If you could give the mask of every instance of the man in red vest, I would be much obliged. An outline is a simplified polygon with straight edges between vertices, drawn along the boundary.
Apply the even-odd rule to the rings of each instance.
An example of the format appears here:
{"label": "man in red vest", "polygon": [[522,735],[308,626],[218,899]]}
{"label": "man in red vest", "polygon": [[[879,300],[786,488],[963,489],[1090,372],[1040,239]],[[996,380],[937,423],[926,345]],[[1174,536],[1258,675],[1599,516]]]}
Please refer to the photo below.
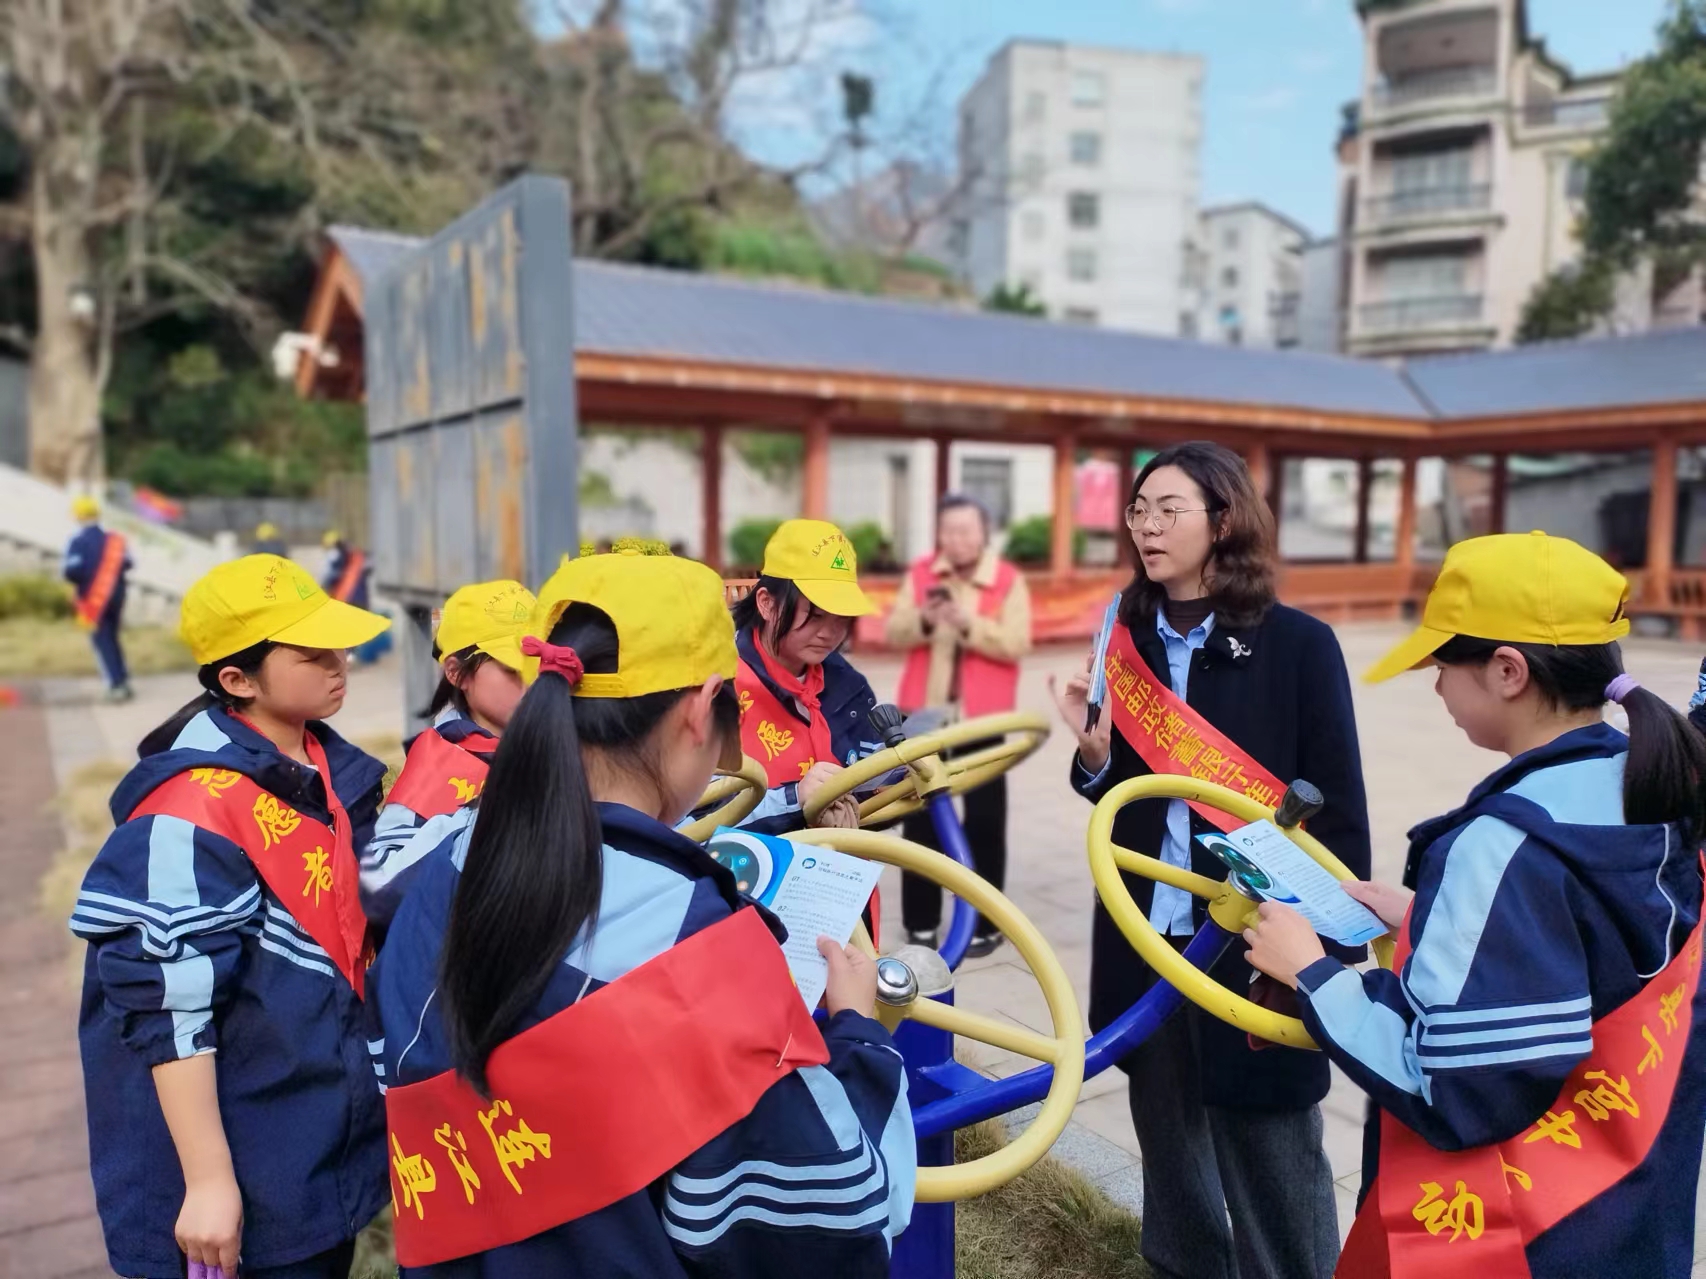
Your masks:
{"label": "man in red vest", "polygon": [[62,570],[64,578],[72,584],[76,593],[75,616],[79,625],[90,633],[91,641],[108,688],[108,701],[123,702],[133,698],[119,636],[126,591],[126,576],[131,565],[124,536],[100,528],[100,508],[97,500],[82,494],[72,501],[72,513],[80,527],[68,544]]}
{"label": "man in red vest", "polygon": [[[890,645],[909,650],[896,702],[908,715],[925,707],[945,709],[950,718],[986,716],[1015,708],[1020,659],[1031,647],[1030,604],[1026,582],[1015,566],[999,557],[989,543],[989,513],[972,497],[951,494],[943,499],[938,511],[937,549],[915,561],[897,594],[886,632]],[[999,889],[1005,884],[1007,783],[1003,775],[964,796],[964,825],[979,875]],[[903,876],[903,917],[910,941],[934,946],[940,921],[941,892],[933,882],[911,874]],[[932,821],[922,812],[905,820],[905,837],[931,847],[938,847]],[[1001,941],[1000,933],[981,925],[967,955],[988,955]],[[966,754],[991,743],[978,741],[961,748]]]}

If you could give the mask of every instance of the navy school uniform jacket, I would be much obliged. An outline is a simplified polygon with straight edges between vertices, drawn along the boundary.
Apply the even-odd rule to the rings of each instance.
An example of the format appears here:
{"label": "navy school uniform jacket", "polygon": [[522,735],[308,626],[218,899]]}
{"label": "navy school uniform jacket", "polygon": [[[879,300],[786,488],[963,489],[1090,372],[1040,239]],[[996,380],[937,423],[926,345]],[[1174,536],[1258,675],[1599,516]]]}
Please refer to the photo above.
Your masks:
{"label": "navy school uniform jacket", "polygon": [[[425,856],[471,822],[471,810],[465,806],[451,813],[424,818],[402,803],[387,802],[379,813],[370,842],[358,849],[362,903],[368,919],[378,930],[387,927]],[[491,737],[478,723],[461,715],[454,705],[447,705],[434,720],[432,727],[451,743],[460,743],[472,736]],[[414,744],[412,739],[405,743],[405,753]]]}
{"label": "navy school uniform jacket", "polygon": [[[1327,958],[1300,973],[1304,1020],[1324,1052],[1379,1104],[1438,1149],[1456,1150],[1500,1142],[1523,1132],[1552,1106],[1569,1073],[1591,1051],[1591,1024],[1626,1002],[1673,959],[1698,920],[1702,889],[1697,842],[1685,842],[1675,826],[1625,826],[1622,793],[1628,739],[1607,724],[1572,731],[1511,761],[1477,786],[1463,807],[1412,830],[1408,878],[1416,891],[1408,925],[1414,950],[1399,975],[1379,969],[1359,974]],[[1706,1094],[1706,1015],[1697,996],[1687,1052],[1668,1117],[1643,1164],[1528,1244],[1527,1255],[1534,1276],[1619,1275],[1680,1279],[1690,1273]],[[1365,1134],[1364,1195],[1378,1165],[1377,1115]]]}
{"label": "navy school uniform jacket", "polygon": [[[79,599],[87,595],[95,577],[105,545],[106,531],[93,523],[80,529],[68,543],[62,570],[63,577],[72,584]],[[102,617],[117,616],[124,606],[127,574],[132,564],[127,552],[119,577]]]}
{"label": "navy school uniform jacket", "polygon": [[[1257,626],[1239,629],[1217,623],[1202,650],[1193,654],[1185,701],[1284,784],[1302,778],[1321,789],[1327,804],[1307,827],[1357,878],[1366,879],[1371,868],[1367,808],[1349,680],[1341,649],[1330,626],[1306,614],[1276,603]],[[1252,1051],[1245,1033],[1188,1004],[1181,1013],[1197,1020],[1203,1100],[1208,1105],[1261,1110],[1297,1109],[1316,1104],[1329,1092],[1330,1068],[1321,1053],[1271,1045]],[[1154,975],[1098,901],[1093,920],[1090,1025],[1098,1031],[1128,1009],[1155,981]],[[1168,801],[1131,803],[1114,820],[1113,839],[1124,847],[1159,857],[1163,846]],[[1152,772],[1116,730],[1112,740],[1109,767],[1092,780],[1074,756],[1070,780],[1079,793],[1094,803],[1117,782]],[[1152,618],[1131,628],[1138,654],[1164,684],[1169,682],[1167,654]],[[1230,990],[1244,993],[1254,972],[1243,958],[1245,947],[1236,939],[1210,973]],[[1193,838],[1219,829],[1192,811],[1192,871],[1222,881],[1228,868]],[[1124,873],[1124,883],[1147,917],[1153,897],[1153,881]],[[1207,903],[1194,898],[1194,925],[1203,927]]]}
{"label": "navy school uniform jacket", "polygon": [[[215,1053],[220,1110],[244,1204],[242,1255],[246,1266],[273,1267],[304,1259],[354,1237],[389,1201],[382,1106],[367,1057],[364,1013],[350,985],[262,879],[242,848],[176,817],[129,815],[161,783],[186,769],[205,766],[240,771],[289,806],[322,821],[329,821],[322,782],[315,770],[290,760],[258,733],[215,708],[191,719],[169,749],[142,759],[120,784],[110,802],[116,827],[85,876],[70,927],[89,943],[79,1023],[94,1185],[112,1267],[126,1276],[181,1276],[183,1263],[172,1232],[185,1195],[178,1157],[158,1104],[151,1067],[202,1053]],[[371,833],[384,767],[325,726],[313,722],[359,849]]]}
{"label": "navy school uniform jacket", "polygon": [[[825,681],[819,704],[830,730],[836,762],[846,766],[884,748],[868,718],[878,701],[867,680],[839,652],[828,655],[822,664]],[[773,788],[740,827],[770,834],[780,834],[805,828],[796,783],[790,782]],[[786,709],[804,725],[809,721],[795,710],[792,697],[775,686],[757,652],[751,629],[737,633],[738,655]]]}
{"label": "navy school uniform jacket", "polygon": [[[519,1279],[550,1275],[620,1279],[886,1277],[892,1240],[909,1222],[917,1160],[902,1059],[880,1023],[845,1010],[822,1024],[830,1062],[798,1070],[773,1084],[748,1115],[646,1190],[523,1241],[459,1260],[404,1272],[432,1279]],[[743,903],[730,874],[689,839],[626,806],[602,803],[603,887],[594,933],[573,944],[532,1012],[514,1028],[521,1033],[729,914]],[[450,1069],[444,1028],[434,999],[442,938],[473,826],[425,862],[369,975],[374,1063],[383,1085],[407,1085]]]}

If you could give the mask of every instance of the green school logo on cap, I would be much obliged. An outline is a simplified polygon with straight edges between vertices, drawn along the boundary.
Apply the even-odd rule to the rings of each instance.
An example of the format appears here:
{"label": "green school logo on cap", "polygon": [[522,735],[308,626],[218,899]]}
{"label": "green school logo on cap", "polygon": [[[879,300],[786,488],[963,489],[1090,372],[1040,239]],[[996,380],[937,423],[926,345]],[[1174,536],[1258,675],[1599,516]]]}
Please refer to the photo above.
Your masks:
{"label": "green school logo on cap", "polygon": [[314,583],[304,578],[298,576],[293,578],[293,583],[300,600],[306,600],[313,596],[318,589]]}
{"label": "green school logo on cap", "polygon": [[846,553],[844,548],[838,550],[830,566],[834,570],[847,570],[849,566],[846,561]]}

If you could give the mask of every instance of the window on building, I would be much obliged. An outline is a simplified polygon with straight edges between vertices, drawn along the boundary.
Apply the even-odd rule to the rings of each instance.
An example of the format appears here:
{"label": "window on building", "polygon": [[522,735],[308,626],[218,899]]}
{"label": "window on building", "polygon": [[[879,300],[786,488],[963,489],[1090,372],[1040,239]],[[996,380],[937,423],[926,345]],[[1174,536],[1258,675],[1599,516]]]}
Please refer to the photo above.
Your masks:
{"label": "window on building", "polygon": [[1468,258],[1461,254],[1429,254],[1395,257],[1387,260],[1380,271],[1382,296],[1389,300],[1423,299],[1457,296],[1467,293]]}
{"label": "window on building", "polygon": [[1034,190],[1042,184],[1045,174],[1045,163],[1042,154],[1037,152],[1028,152],[1023,155],[1020,167],[1020,177],[1024,186]]}
{"label": "window on building", "polygon": [[1577,200],[1585,198],[1589,171],[1589,165],[1583,156],[1572,156],[1568,163],[1565,182],[1565,192],[1568,199]]}
{"label": "window on building", "polygon": [[1233,266],[1227,266],[1222,269],[1220,279],[1223,288],[1237,288],[1239,281],[1239,273],[1237,268]]}
{"label": "window on building", "polygon": [[1105,94],[1105,80],[1101,71],[1089,70],[1077,70],[1071,74],[1071,96],[1073,105],[1083,107],[1097,107],[1103,105]]}
{"label": "window on building", "polygon": [[1068,195],[1068,209],[1070,226],[1075,229],[1095,229],[1099,224],[1099,196],[1093,193],[1073,192]]}
{"label": "window on building", "polygon": [[1447,149],[1397,155],[1392,159],[1391,175],[1392,189],[1395,194],[1404,194],[1412,192],[1444,190],[1461,191],[1471,184],[1473,148],[1460,146]]}
{"label": "window on building", "polygon": [[1094,250],[1085,248],[1074,248],[1067,252],[1067,274],[1069,279],[1078,282],[1094,282],[1097,277],[1097,256]]}
{"label": "window on building", "polygon": [[1035,124],[1043,122],[1046,116],[1047,99],[1046,94],[1040,91],[1032,91],[1027,94],[1025,102],[1024,117],[1026,123]]}
{"label": "window on building", "polygon": [[1235,251],[1239,246],[1239,234],[1237,228],[1226,228],[1222,234],[1222,246],[1224,250]]}
{"label": "window on building", "polygon": [[1094,131],[1076,131],[1071,134],[1069,142],[1071,164],[1083,167],[1095,167],[1100,164],[1102,135]]}
{"label": "window on building", "polygon": [[1179,314],[1179,333],[1181,337],[1192,339],[1198,338],[1199,333],[1197,316],[1194,312],[1186,311]]}
{"label": "window on building", "polygon": [[1011,524],[1012,504],[1012,463],[1010,459],[983,457],[962,457],[960,465],[961,490],[982,503],[997,527],[1004,528]]}
{"label": "window on building", "polygon": [[1023,238],[1028,241],[1038,241],[1043,238],[1046,228],[1045,214],[1040,210],[1027,210],[1021,216],[1021,226]]}
{"label": "window on building", "polygon": [[1066,307],[1062,314],[1062,318],[1067,322],[1088,325],[1096,325],[1099,321],[1099,313],[1095,308],[1073,307]]}

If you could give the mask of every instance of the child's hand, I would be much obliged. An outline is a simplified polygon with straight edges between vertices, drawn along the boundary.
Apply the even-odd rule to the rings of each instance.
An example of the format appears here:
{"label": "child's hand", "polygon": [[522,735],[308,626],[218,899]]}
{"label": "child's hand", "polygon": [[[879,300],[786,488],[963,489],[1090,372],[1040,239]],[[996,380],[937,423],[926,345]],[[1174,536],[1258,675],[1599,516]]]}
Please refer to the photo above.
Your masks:
{"label": "child's hand", "polygon": [[1340,886],[1346,894],[1365,906],[1395,932],[1403,923],[1414,895],[1409,889],[1395,887],[1372,881],[1344,881]]}
{"label": "child's hand", "polygon": [[873,1016],[876,999],[877,975],[875,961],[855,945],[840,946],[827,936],[819,936],[816,945],[828,966],[824,998],[825,1006],[831,1015],[849,1009],[867,1017]]}
{"label": "child's hand", "polygon": [[187,1187],[184,1201],[174,1231],[177,1244],[189,1262],[221,1267],[227,1275],[236,1276],[243,1219],[241,1194],[233,1176],[223,1176],[192,1183]]}
{"label": "child's hand", "polygon": [[1296,988],[1298,972],[1325,956],[1325,952],[1311,925],[1298,912],[1287,906],[1270,901],[1262,903],[1258,910],[1259,921],[1255,927],[1244,930],[1243,937],[1250,947],[1245,959],[1255,968],[1290,987]]}

